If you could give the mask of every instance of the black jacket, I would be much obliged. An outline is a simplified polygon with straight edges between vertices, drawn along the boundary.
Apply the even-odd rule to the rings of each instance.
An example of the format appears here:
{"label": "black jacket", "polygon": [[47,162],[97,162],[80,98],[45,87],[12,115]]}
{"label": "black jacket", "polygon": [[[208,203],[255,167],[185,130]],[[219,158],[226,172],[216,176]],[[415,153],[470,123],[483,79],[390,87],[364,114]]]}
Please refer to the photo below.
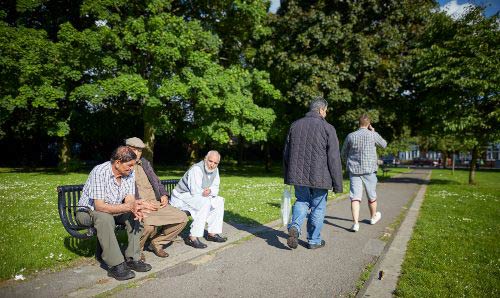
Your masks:
{"label": "black jacket", "polygon": [[288,184],[323,189],[333,189],[334,192],[339,193],[343,191],[342,182],[342,169],[339,148],[339,144],[335,128],[330,124],[316,112],[308,112],[304,117],[292,123],[285,144],[283,156],[284,164],[284,183]]}

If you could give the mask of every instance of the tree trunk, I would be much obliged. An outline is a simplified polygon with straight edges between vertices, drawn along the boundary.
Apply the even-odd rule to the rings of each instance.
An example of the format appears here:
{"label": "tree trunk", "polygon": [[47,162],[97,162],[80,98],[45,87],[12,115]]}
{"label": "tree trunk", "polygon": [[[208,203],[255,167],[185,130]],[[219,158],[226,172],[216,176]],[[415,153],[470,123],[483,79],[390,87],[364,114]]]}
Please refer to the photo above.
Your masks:
{"label": "tree trunk", "polygon": [[238,157],[237,164],[238,166],[242,166],[244,153],[244,142],[242,137],[239,138],[238,149]]}
{"label": "tree trunk", "polygon": [[198,161],[198,155],[199,147],[196,141],[193,140],[188,146],[188,160],[190,166]]}
{"label": "tree trunk", "polygon": [[144,118],[144,140],[143,140],[146,146],[143,150],[142,156],[148,160],[152,163],[153,163],[154,154],[155,136],[156,129],[150,120],[149,122],[146,116]]}
{"label": "tree trunk", "polygon": [[476,175],[477,161],[479,154],[477,144],[472,150],[471,155],[472,159],[470,163],[469,180],[469,184],[471,185],[476,184],[475,177]]}
{"label": "tree trunk", "polygon": [[452,157],[452,175],[454,175],[455,167],[455,152],[453,152]]}
{"label": "tree trunk", "polygon": [[264,146],[265,154],[265,170],[266,172],[270,172],[271,170],[272,163],[270,151],[270,147],[269,142],[265,142]]}
{"label": "tree trunk", "polygon": [[59,152],[59,170],[66,172],[68,171],[68,166],[70,159],[71,161],[70,151],[71,153],[70,147],[70,143],[67,136],[66,136],[62,138],[62,141],[61,146]]}
{"label": "tree trunk", "polygon": [[446,165],[448,157],[448,152],[446,151],[442,151],[441,162],[442,164],[441,165],[443,169],[446,169],[447,165]]}

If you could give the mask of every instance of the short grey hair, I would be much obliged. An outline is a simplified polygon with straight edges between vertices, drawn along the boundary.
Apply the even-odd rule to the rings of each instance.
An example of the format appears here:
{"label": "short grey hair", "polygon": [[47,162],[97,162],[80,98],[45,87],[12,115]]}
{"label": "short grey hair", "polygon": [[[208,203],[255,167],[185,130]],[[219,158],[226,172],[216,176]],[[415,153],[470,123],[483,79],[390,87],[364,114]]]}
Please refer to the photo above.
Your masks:
{"label": "short grey hair", "polygon": [[318,112],[321,110],[319,109],[324,109],[328,107],[328,103],[324,98],[320,97],[314,97],[310,104],[309,111],[314,111]]}
{"label": "short grey hair", "polygon": [[207,152],[207,155],[206,153],[205,159],[209,157],[207,156],[213,155],[217,155],[220,161],[221,157],[221,156],[219,152],[215,150],[209,150],[211,151]]}

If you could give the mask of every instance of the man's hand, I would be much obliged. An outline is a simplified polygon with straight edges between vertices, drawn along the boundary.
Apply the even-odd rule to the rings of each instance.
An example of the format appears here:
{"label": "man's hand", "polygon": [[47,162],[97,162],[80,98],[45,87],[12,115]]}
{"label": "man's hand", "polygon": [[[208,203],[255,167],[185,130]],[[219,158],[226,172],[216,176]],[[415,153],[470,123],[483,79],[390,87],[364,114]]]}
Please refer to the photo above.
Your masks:
{"label": "man's hand", "polygon": [[211,191],[210,188],[207,188],[203,190],[202,196],[206,197],[210,195]]}
{"label": "man's hand", "polygon": [[160,208],[162,208],[166,206],[167,204],[168,206],[168,197],[165,195],[161,197],[160,200]]}
{"label": "man's hand", "polygon": [[136,200],[132,202],[132,209],[131,211],[134,215],[134,219],[137,220],[141,221],[145,218],[146,218],[148,213],[158,210],[158,208],[154,205],[148,202],[141,199],[140,200]]}
{"label": "man's hand", "polygon": [[375,130],[371,124],[368,126],[368,128],[369,130],[375,132]]}

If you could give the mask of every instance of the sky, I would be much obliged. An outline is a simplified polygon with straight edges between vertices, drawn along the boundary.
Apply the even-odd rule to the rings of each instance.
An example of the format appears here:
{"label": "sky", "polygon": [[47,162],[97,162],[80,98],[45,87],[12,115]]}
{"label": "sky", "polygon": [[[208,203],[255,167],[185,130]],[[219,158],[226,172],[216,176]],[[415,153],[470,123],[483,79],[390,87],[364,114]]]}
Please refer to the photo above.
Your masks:
{"label": "sky", "polygon": [[496,13],[500,10],[500,0],[478,0],[474,1],[458,0],[439,0],[440,9],[446,11],[450,15],[456,17],[461,15],[467,8],[472,6],[477,5],[485,6],[486,8],[485,13],[487,17]]}
{"label": "sky", "polygon": [[[439,0],[440,9],[447,11],[448,14],[453,15],[459,16],[465,9],[471,5],[482,5],[486,6],[485,14],[488,16],[492,15],[499,11],[500,11],[500,0],[443,0]],[[279,7],[280,0],[271,0],[271,4],[270,11],[274,13]]]}

